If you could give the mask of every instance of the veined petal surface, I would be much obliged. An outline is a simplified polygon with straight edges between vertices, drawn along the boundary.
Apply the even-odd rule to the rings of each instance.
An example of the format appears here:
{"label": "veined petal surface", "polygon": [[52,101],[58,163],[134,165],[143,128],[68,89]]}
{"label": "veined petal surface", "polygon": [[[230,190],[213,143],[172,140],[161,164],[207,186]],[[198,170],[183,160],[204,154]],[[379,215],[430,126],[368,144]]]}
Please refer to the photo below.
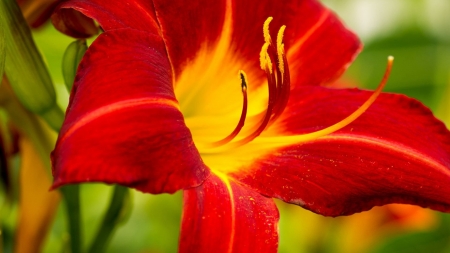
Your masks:
{"label": "veined petal surface", "polygon": [[201,186],[184,191],[184,202],[179,252],[196,252],[201,253],[214,252],[218,253],[241,252],[277,252],[278,240],[278,225],[279,213],[272,199],[265,197],[235,181],[231,180],[225,176],[219,176],[212,174]]}
{"label": "veined petal surface", "polygon": [[193,142],[189,131],[185,124],[173,92],[171,69],[161,37],[132,29],[119,29],[101,34],[88,50],[79,67],[62,129],[55,149],[52,155],[55,186],[71,183],[98,181],[109,183],[116,183],[136,188],[145,192],[156,193],[167,192],[171,193],[183,188],[198,186],[209,174],[209,170],[205,167]]}
{"label": "veined petal surface", "polygon": [[[450,211],[450,139],[450,134],[443,124],[432,115],[431,111],[417,101],[401,95],[389,94],[381,94],[372,106],[361,116],[349,125],[334,133],[306,143],[293,143],[282,148],[276,148],[262,157],[255,159],[253,163],[235,173],[233,177],[265,195],[279,198],[287,202],[297,204],[322,215],[331,216],[347,215],[369,209],[374,206],[395,203],[413,204],[441,211]],[[296,88],[290,99],[290,104],[282,118],[274,125],[267,135],[256,140],[261,145],[271,142],[280,135],[292,135],[313,132],[337,123],[355,110],[370,96],[370,92],[358,90],[337,90],[320,87]]]}

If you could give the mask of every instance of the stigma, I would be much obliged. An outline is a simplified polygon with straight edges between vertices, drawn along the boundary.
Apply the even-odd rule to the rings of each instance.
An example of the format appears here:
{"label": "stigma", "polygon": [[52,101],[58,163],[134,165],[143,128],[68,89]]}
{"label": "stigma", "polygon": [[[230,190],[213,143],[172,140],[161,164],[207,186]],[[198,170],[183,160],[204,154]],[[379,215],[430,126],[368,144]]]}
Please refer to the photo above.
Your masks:
{"label": "stigma", "polygon": [[240,70],[239,74],[241,81],[241,86],[243,97],[243,103],[241,115],[238,123],[234,130],[227,136],[221,140],[210,143],[210,147],[216,147],[224,145],[228,143],[234,139],[239,133],[243,127],[245,123],[247,112],[248,105],[247,88],[247,77],[244,71]]}

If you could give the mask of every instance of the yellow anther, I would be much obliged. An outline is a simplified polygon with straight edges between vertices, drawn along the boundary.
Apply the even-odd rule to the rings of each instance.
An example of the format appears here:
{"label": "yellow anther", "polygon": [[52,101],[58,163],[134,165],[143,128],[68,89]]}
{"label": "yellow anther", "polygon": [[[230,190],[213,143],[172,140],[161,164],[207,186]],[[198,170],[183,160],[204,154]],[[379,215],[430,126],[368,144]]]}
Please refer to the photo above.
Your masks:
{"label": "yellow anther", "polygon": [[272,74],[272,63],[269,55],[267,51],[269,46],[269,44],[267,41],[262,47],[260,54],[260,66],[262,70],[266,70],[268,68],[271,74]]}
{"label": "yellow anther", "polygon": [[265,42],[262,47],[260,53],[260,66],[262,70],[265,70],[266,65],[267,51],[269,44],[268,42]]}
{"label": "yellow anther", "polygon": [[264,23],[263,28],[263,33],[265,42],[269,44],[271,43],[271,38],[269,30],[269,25],[270,23],[273,19],[273,17],[268,17]]}
{"label": "yellow anther", "polygon": [[286,26],[284,25],[282,26],[281,26],[278,32],[277,37],[277,47],[281,47],[280,46],[283,42],[284,33],[286,28]]}
{"label": "yellow anther", "polygon": [[279,70],[283,77],[284,71],[284,63],[283,59],[284,55],[284,49],[283,38],[286,27],[284,24],[279,30],[277,36],[277,54],[279,65]]}

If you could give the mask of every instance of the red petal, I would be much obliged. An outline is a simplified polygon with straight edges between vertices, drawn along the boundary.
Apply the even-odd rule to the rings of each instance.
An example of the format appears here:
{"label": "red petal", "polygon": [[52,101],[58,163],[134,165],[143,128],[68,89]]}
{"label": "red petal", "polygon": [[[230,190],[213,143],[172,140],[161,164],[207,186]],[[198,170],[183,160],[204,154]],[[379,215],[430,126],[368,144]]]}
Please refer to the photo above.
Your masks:
{"label": "red petal", "polygon": [[[208,1],[190,1],[187,5],[187,2],[178,0],[172,1],[160,1],[156,0],[154,2],[159,22],[161,26],[163,36],[167,46],[169,56],[176,72],[176,76],[180,75],[186,64],[193,60],[203,46],[208,46],[210,50],[214,50],[214,47],[222,35],[222,30],[224,23],[226,8],[226,0]],[[262,37],[262,23],[253,25],[259,26],[260,42],[263,42]],[[263,44],[258,43],[258,49]],[[258,53],[253,58],[257,60]]]}
{"label": "red petal", "polygon": [[[52,17],[52,21],[56,28],[69,36],[82,38],[91,36],[97,33],[94,23],[89,18],[96,20],[105,31],[123,28],[131,28],[156,34],[159,33],[159,27],[156,20],[152,1],[145,0],[119,1],[112,3],[108,1],[100,0],[71,0],[63,2],[56,10]],[[86,16],[80,15],[80,12]]]}
{"label": "red petal", "polygon": [[197,186],[208,176],[209,171],[203,164],[184,121],[173,92],[171,70],[161,37],[131,29],[121,29],[101,34],[88,50],[79,67],[66,116],[52,159],[54,168],[55,186],[70,183],[93,181],[123,184],[149,193],[172,192],[182,188]]}
{"label": "red petal", "polygon": [[254,57],[258,55],[261,43],[261,28],[254,25],[263,23],[270,15],[274,18],[270,26],[272,33],[272,39],[276,41],[276,33],[281,25],[286,25],[284,40],[291,71],[291,79],[297,81],[292,85],[317,85],[333,80],[343,72],[361,49],[362,45],[356,35],[344,27],[336,15],[316,1],[297,1],[292,0],[283,2],[269,1],[261,5],[261,1],[236,1],[234,10],[236,18],[234,25],[235,30],[233,40],[239,45],[238,49],[243,53],[243,57]]}
{"label": "red petal", "polygon": [[256,192],[229,179],[225,176],[221,177],[212,174],[201,186],[184,191],[184,204],[179,252],[190,252],[205,253],[214,252],[218,253],[227,252],[277,252],[278,242],[278,225],[279,213],[272,199],[263,196]]}
{"label": "red petal", "polygon": [[[289,146],[276,151],[256,161],[249,170],[248,174],[235,175],[238,179],[268,196],[278,197],[284,201],[297,204],[318,213],[329,216],[346,215],[370,209],[374,206],[392,203],[402,203],[413,204],[441,211],[450,212],[450,133],[440,121],[433,117],[432,113],[419,102],[401,95],[382,94],[377,100],[363,115],[348,126],[332,134],[308,143]],[[272,131],[284,131],[285,135],[313,132],[336,123],[344,118],[361,105],[369,96],[369,92],[357,90],[335,90],[318,87],[297,90],[291,97],[292,104],[285,113],[286,117],[279,122]]]}
{"label": "red petal", "polygon": [[279,2],[275,1],[224,1],[189,2],[188,6],[185,1],[175,1],[155,0],[155,7],[159,21],[168,50],[169,55],[177,76],[181,73],[185,64],[194,58],[202,46],[214,46],[220,39],[225,40],[223,30],[227,11],[229,11],[231,37],[227,43],[228,54],[235,54],[236,59],[246,59],[250,65],[239,67],[248,71],[247,67],[253,67],[262,77],[265,73],[259,70],[259,53],[264,42],[262,28],[264,22],[270,15],[274,18],[271,25],[272,39],[276,41],[276,33],[282,24],[287,26],[284,39],[293,77],[298,81],[294,85],[315,85],[330,81],[342,73],[362,47],[356,36],[342,25],[335,15],[316,1],[306,0],[301,2],[292,0]]}
{"label": "red petal", "polygon": [[[276,33],[281,25],[287,25],[287,30],[284,39],[293,78],[298,81],[293,85],[318,85],[332,80],[342,73],[362,47],[358,38],[344,27],[335,15],[316,1],[312,0],[296,1],[292,0],[280,2],[272,1],[234,1],[230,0],[212,1],[176,1],[155,0],[153,4],[147,0],[122,1],[114,4],[101,0],[71,0],[63,3],[52,17],[54,25],[61,31],[71,36],[82,37],[92,35],[92,24],[87,24],[85,19],[71,9],[81,12],[85,15],[96,20],[105,31],[121,28],[131,28],[156,33],[161,29],[177,79],[183,70],[202,50],[213,51],[225,51],[228,58],[218,60],[230,62],[234,61],[241,65],[240,67],[250,73],[249,68],[256,70],[255,74],[264,77],[264,72],[259,70],[259,52],[264,42],[262,28],[264,21],[271,16],[275,19],[271,25],[273,41],[276,41]],[[226,47],[216,48],[217,43],[221,40]],[[225,27],[229,28],[230,36],[226,36]],[[213,61],[214,57],[207,53]],[[249,63],[242,63],[243,59]]]}

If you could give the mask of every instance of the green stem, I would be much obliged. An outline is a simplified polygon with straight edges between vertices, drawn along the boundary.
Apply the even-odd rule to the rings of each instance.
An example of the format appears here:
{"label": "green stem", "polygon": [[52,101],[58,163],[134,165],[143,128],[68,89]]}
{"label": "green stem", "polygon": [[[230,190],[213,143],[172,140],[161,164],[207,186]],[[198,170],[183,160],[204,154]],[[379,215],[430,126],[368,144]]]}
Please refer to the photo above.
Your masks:
{"label": "green stem", "polygon": [[82,238],[81,237],[81,222],[80,199],[80,194],[79,185],[68,185],[60,188],[64,198],[67,212],[68,216],[68,228],[70,236],[70,243],[71,253],[78,253],[82,252],[81,249]]}
{"label": "green stem", "polygon": [[88,252],[91,253],[97,253],[104,252],[109,241],[112,236],[116,226],[121,219],[126,202],[126,198],[129,196],[129,192],[128,188],[122,186],[116,185],[114,188],[114,192],[108,209],[105,215],[101,225],[96,235]]}

